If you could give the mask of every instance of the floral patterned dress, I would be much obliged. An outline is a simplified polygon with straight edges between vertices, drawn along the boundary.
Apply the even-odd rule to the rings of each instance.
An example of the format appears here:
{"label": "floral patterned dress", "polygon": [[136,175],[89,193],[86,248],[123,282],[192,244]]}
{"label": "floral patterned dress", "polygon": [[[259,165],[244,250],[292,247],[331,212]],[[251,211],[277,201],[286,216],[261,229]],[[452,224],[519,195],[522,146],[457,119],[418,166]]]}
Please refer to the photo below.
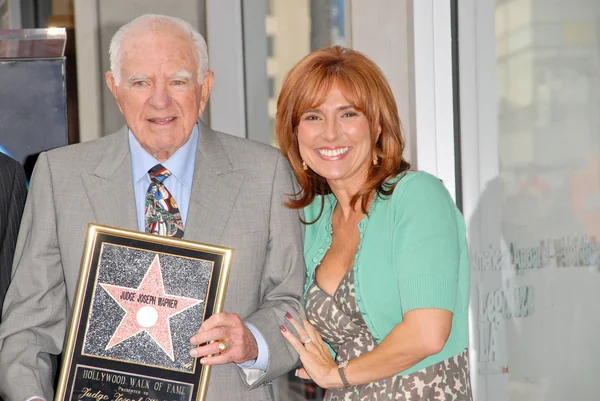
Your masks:
{"label": "floral patterned dress", "polygon": [[[402,400],[407,401],[472,401],[469,377],[468,349],[453,357],[411,374],[403,376],[395,376],[368,384],[328,390],[324,399],[328,401]],[[355,298],[354,275],[350,268],[332,297],[321,290],[314,281],[309,288],[306,299],[306,311],[309,322],[320,332],[324,340],[328,342],[337,353],[338,362],[355,358],[374,349],[377,345],[363,319]]]}

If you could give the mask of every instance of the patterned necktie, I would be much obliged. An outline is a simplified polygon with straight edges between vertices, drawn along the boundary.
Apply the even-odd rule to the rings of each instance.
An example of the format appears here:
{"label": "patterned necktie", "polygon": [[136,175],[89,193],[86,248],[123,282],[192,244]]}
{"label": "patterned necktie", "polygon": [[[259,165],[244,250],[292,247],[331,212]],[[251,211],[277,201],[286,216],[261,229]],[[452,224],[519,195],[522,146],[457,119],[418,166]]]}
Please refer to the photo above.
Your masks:
{"label": "patterned necktie", "polygon": [[182,238],[184,233],[184,228],[179,209],[177,203],[163,183],[165,179],[171,175],[170,171],[160,164],[158,164],[148,171],[151,181],[151,183],[146,194],[145,227],[146,232],[164,236],[168,236]]}

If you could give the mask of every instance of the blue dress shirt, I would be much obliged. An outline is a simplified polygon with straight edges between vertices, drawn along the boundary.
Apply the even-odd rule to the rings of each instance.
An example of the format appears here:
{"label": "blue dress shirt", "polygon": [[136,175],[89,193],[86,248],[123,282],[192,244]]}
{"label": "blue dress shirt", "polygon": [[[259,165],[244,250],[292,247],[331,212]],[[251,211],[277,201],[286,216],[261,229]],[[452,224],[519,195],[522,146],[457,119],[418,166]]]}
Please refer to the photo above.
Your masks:
{"label": "blue dress shirt", "polygon": [[[151,182],[148,171],[158,163],[170,170],[171,174],[163,183],[177,203],[185,227],[191,192],[197,147],[200,133],[196,124],[188,141],[167,160],[161,163],[146,151],[142,147],[131,131],[129,129],[129,145],[131,156],[133,179],[139,230],[145,232],[145,200],[147,191]],[[239,365],[242,369],[255,369],[266,371],[268,367],[269,353],[267,344],[259,330],[250,323],[244,323],[253,334],[258,344],[258,356],[256,360],[251,360]]]}

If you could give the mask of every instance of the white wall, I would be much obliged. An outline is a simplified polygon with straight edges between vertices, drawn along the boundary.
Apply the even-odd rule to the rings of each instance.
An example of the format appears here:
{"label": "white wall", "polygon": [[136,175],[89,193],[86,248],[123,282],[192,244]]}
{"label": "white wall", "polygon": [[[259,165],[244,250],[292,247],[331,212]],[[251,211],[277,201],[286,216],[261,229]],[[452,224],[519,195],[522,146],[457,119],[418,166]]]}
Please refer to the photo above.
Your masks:
{"label": "white wall", "polygon": [[246,113],[244,89],[245,85],[243,51],[243,40],[242,7],[240,0],[206,0],[207,26],[207,33],[206,37],[209,51],[210,65],[215,74],[215,84],[210,99],[210,123],[212,128],[219,131],[242,137],[246,137]]}
{"label": "white wall", "polygon": [[349,9],[346,16],[350,18],[349,26],[351,47],[362,52],[372,59],[382,70],[389,82],[397,102],[399,114],[402,122],[406,143],[405,155],[410,162],[416,162],[416,128],[413,93],[414,89],[414,72],[412,67],[413,57],[413,37],[411,15],[411,0],[377,0],[377,7],[373,7],[373,2],[369,0],[351,0],[349,4]]}

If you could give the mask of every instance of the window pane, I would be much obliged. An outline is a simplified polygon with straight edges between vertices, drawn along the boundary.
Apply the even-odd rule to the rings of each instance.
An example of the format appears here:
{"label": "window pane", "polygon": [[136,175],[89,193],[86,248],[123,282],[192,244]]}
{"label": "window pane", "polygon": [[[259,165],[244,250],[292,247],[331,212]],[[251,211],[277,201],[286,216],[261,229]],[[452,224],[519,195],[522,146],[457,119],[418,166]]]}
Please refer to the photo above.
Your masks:
{"label": "window pane", "polygon": [[468,222],[471,248],[474,357],[472,366],[477,390],[474,398],[482,401],[581,400],[599,399],[600,382],[593,377],[600,369],[597,344],[600,333],[600,197],[600,121],[598,115],[600,88],[600,2],[585,0],[533,1],[529,0],[476,0],[473,7],[478,38],[474,40],[476,56],[462,53],[460,57],[476,59],[477,76],[469,80],[461,78],[461,86],[475,84],[478,97],[477,168],[480,191],[474,212]]}
{"label": "window pane", "polygon": [[[264,31],[248,33],[246,29],[244,40],[246,72],[246,98],[248,105],[248,138],[274,144],[274,131],[261,132],[274,125],[277,99],[286,73],[304,56],[312,50],[335,44],[345,45],[344,0],[262,0],[263,8]],[[249,23],[256,25],[260,0],[244,2],[244,16],[245,26]],[[265,54],[261,55],[255,51],[257,47],[255,40],[266,43]],[[267,88],[266,98],[258,97],[260,84]],[[248,71],[248,65],[257,66]],[[251,104],[258,101],[261,105]]]}

